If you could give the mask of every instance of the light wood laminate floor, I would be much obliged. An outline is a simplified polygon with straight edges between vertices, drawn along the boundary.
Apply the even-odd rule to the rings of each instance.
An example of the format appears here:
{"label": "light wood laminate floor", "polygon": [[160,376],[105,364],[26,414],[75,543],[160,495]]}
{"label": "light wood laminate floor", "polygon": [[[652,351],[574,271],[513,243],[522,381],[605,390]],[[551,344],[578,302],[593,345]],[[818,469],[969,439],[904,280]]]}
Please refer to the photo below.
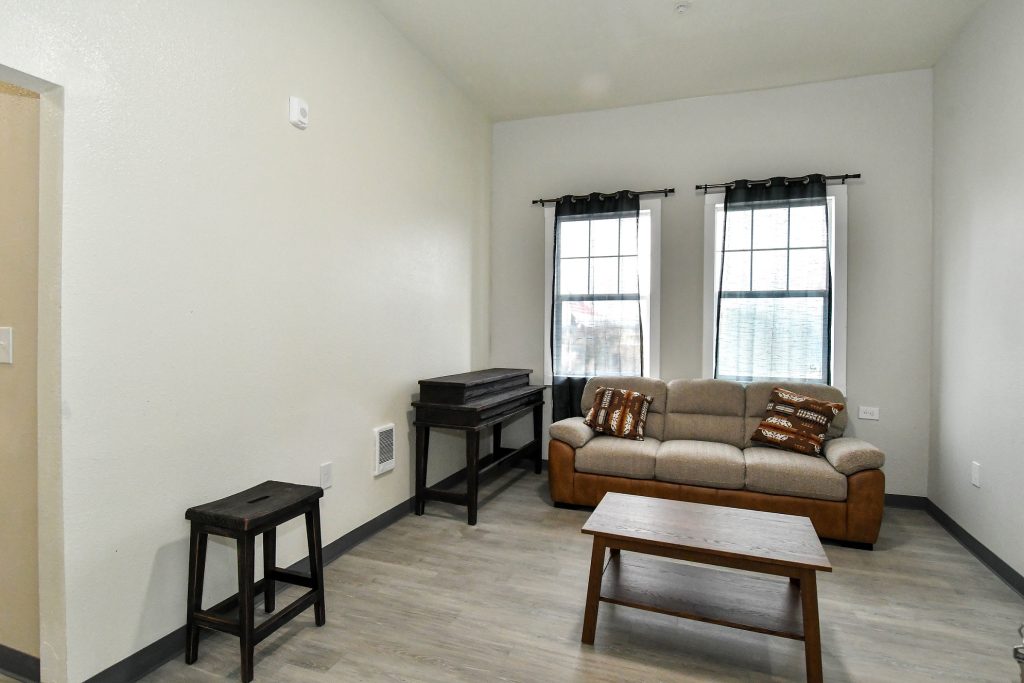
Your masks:
{"label": "light wood laminate floor", "polygon": [[[589,512],[552,508],[546,493],[546,477],[514,469],[484,486],[478,526],[466,526],[464,508],[429,502],[425,517],[408,516],[326,567],[328,625],[317,629],[310,609],[256,648],[256,682],[384,681],[784,681],[804,679],[802,643],[605,604],[600,607],[595,646],[580,644],[591,538],[579,532]],[[1018,670],[1011,656],[1018,626],[1024,618],[1024,602],[922,511],[889,509],[875,552],[825,545],[835,573],[818,575],[825,681],[1017,681]],[[221,633],[202,640],[198,663],[187,667],[181,656],[144,679],[151,683],[239,680],[238,641]]]}

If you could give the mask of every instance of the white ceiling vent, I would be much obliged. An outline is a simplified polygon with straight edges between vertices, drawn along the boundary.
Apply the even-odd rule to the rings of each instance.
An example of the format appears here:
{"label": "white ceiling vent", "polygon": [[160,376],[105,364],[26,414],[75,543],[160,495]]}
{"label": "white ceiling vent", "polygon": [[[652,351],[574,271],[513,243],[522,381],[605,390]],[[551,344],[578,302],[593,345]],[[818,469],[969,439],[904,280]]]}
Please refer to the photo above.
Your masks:
{"label": "white ceiling vent", "polygon": [[394,469],[395,465],[394,435],[395,431],[395,426],[393,423],[374,429],[375,437],[375,449],[374,476],[379,475]]}

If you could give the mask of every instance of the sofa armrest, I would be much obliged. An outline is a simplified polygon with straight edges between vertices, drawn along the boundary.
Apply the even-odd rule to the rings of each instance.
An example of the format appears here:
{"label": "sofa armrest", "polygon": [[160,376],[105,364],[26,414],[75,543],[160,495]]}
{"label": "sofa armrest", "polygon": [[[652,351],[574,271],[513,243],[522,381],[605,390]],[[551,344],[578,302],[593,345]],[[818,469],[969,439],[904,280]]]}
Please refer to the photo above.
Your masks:
{"label": "sofa armrest", "polygon": [[885,461],[885,454],[873,445],[860,439],[849,437],[842,437],[826,441],[824,448],[824,452],[827,459],[837,471],[848,476],[864,470],[881,468]]}
{"label": "sofa armrest", "polygon": [[593,438],[596,434],[591,428],[584,423],[584,418],[580,417],[572,417],[552,423],[549,428],[549,434],[552,439],[556,439],[564,442],[575,448],[580,448]]}

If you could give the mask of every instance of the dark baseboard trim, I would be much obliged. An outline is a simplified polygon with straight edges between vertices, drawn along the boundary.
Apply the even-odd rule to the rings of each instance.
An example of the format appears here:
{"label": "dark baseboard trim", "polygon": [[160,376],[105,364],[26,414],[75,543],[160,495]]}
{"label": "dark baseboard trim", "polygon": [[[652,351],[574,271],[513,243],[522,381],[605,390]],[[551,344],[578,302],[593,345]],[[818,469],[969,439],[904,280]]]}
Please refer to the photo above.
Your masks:
{"label": "dark baseboard trim", "polygon": [[[184,654],[185,630],[182,626],[89,679],[86,683],[131,683],[150,673],[169,661]],[[322,551],[325,565],[335,560],[375,534],[414,511],[414,498],[409,498],[325,546]],[[445,487],[456,484],[465,478],[465,471],[460,471],[439,482],[436,486]],[[292,564],[290,570],[308,570],[308,556]],[[288,585],[278,582],[277,591],[284,590]],[[0,651],[0,669],[4,668],[3,653]],[[38,660],[36,666],[36,678],[31,680],[38,680]],[[204,637],[208,634],[203,631],[200,636]],[[216,605],[209,610],[217,611]],[[228,598],[223,605],[232,601]]]}
{"label": "dark baseboard trim", "polygon": [[897,494],[885,494],[885,507],[909,509],[919,509],[923,510],[927,509],[929,501],[925,496],[917,496]]}
{"label": "dark baseboard trim", "polygon": [[927,499],[926,510],[942,527],[1012,589],[1024,598],[1024,576],[1018,572],[980,542],[929,499]]}
{"label": "dark baseboard trim", "polygon": [[40,662],[38,658],[0,644],[0,673],[21,680],[36,682],[40,681]]}

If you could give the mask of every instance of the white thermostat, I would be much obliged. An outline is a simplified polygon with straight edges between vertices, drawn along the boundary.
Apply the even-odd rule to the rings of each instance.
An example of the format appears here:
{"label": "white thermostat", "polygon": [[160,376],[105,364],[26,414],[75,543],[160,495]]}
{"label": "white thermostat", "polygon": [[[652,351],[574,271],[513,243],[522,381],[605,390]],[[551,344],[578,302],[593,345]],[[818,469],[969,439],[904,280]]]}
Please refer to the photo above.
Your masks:
{"label": "white thermostat", "polygon": [[289,120],[292,125],[301,130],[307,129],[309,120],[309,107],[305,100],[294,96],[289,97]]}

